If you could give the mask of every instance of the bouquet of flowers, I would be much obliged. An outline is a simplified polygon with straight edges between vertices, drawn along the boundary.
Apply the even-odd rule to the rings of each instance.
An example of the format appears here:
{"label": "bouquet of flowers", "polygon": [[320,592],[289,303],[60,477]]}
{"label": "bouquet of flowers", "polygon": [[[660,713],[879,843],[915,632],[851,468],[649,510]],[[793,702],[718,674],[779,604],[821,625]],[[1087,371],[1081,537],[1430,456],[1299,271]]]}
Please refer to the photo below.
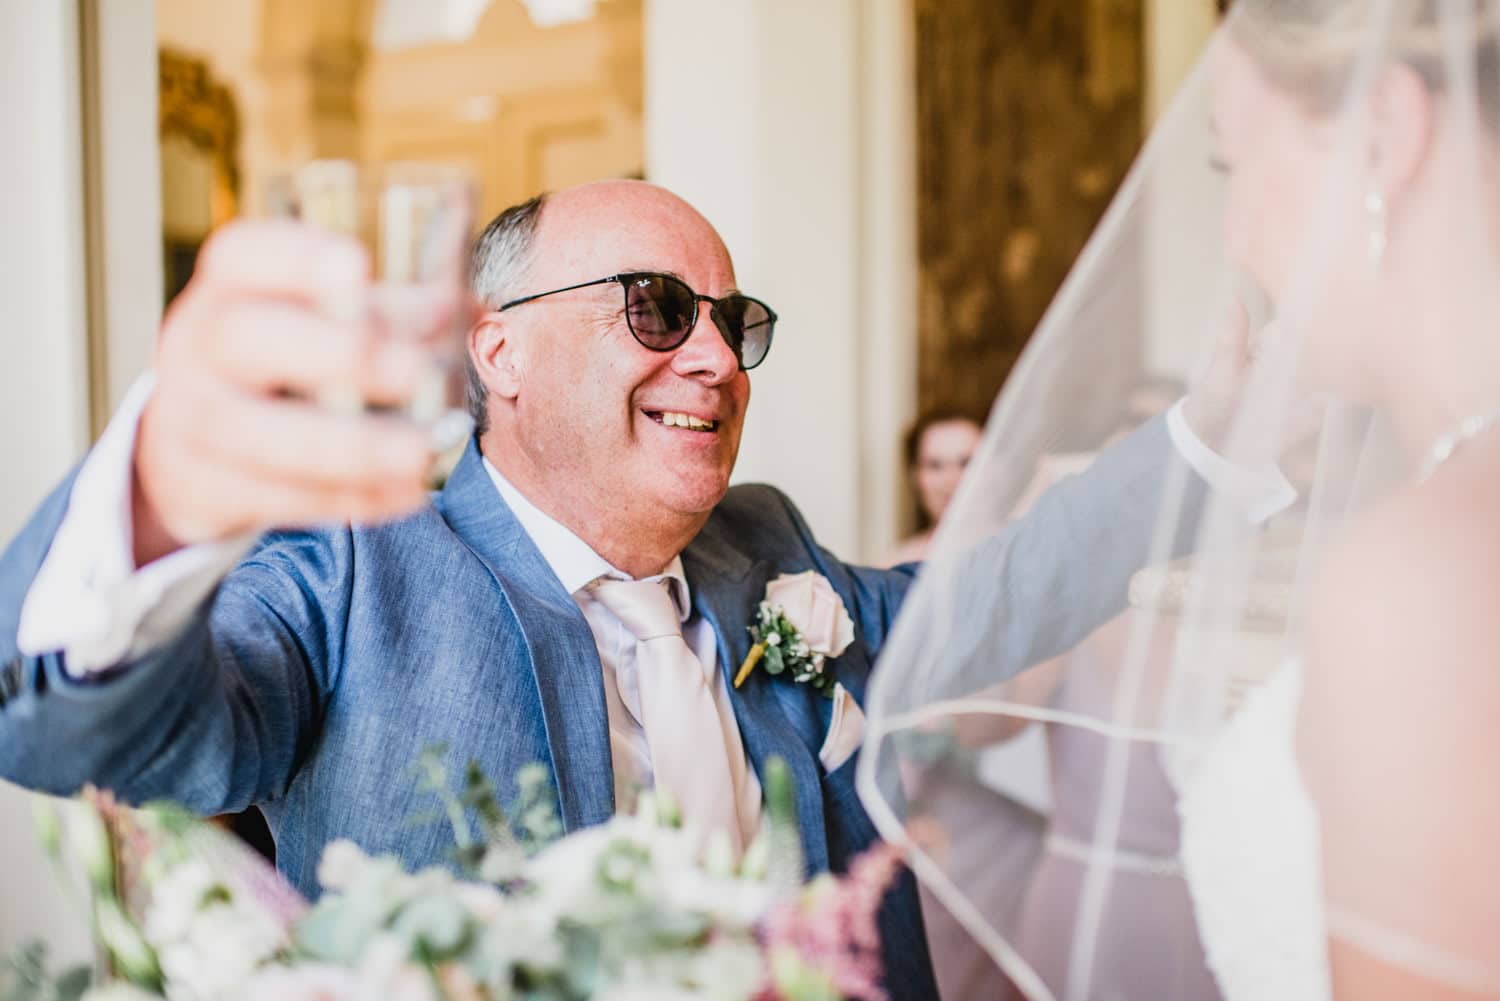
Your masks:
{"label": "bouquet of flowers", "polygon": [[48,806],[39,818],[42,841],[56,859],[72,856],[87,875],[90,919],[110,973],[101,984],[79,969],[54,980],[43,975],[43,957],[34,947],[0,968],[0,998],[9,1001],[230,1001],[637,1001],[883,1001],[876,910],[900,863],[894,848],[881,845],[859,858],[844,877],[821,876],[805,886],[789,776],[781,762],[766,771],[767,825],[742,859],[734,860],[724,839],[701,837],[681,824],[668,798],[643,794],[635,813],[563,837],[542,766],[519,775],[520,801],[504,812],[491,785],[472,763],[454,792],[438,748],[418,762],[419,783],[435,796],[455,838],[455,867],[406,872],[394,857],[371,857],[347,840],[327,845],[317,873],[324,894],[311,905],[235,838],[169,804],[128,811],[93,791],[65,825]]}

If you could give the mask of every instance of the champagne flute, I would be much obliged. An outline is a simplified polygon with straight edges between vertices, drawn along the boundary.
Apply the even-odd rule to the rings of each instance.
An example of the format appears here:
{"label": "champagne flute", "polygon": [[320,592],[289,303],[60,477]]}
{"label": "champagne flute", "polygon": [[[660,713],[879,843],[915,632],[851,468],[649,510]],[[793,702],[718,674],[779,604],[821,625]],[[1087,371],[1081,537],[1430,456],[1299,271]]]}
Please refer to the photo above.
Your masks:
{"label": "champagne flute", "polygon": [[[315,160],[273,176],[267,196],[271,216],[294,219],[359,239],[370,255],[374,284],[358,296],[332,295],[320,306],[334,317],[349,322],[364,320],[372,338],[401,338],[417,345],[423,358],[415,392],[401,404],[366,400],[353,385],[328,385],[316,395],[321,404],[339,413],[382,412],[402,417],[427,430],[435,454],[450,452],[466,443],[474,425],[465,408],[465,345],[469,314],[468,255],[475,200],[474,186],[467,171],[453,165],[414,162],[362,163],[347,160]],[[448,318],[435,326],[434,314]]]}

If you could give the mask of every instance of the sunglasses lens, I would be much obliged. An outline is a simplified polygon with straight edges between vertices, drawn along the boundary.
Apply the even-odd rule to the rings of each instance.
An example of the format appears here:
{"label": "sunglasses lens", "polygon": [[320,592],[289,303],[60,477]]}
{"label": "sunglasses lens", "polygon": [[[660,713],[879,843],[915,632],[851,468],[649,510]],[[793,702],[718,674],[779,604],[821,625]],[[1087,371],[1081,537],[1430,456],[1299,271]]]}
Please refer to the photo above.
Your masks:
{"label": "sunglasses lens", "polygon": [[762,362],[769,351],[774,323],[771,313],[765,305],[756,300],[737,295],[731,295],[722,300],[717,311],[722,320],[720,327],[740,360],[742,369],[752,369]]}
{"label": "sunglasses lens", "polygon": [[679,281],[666,276],[638,275],[625,280],[627,319],[632,332],[642,346],[659,351],[672,350],[681,344],[688,334],[693,321],[695,301],[691,290]]}

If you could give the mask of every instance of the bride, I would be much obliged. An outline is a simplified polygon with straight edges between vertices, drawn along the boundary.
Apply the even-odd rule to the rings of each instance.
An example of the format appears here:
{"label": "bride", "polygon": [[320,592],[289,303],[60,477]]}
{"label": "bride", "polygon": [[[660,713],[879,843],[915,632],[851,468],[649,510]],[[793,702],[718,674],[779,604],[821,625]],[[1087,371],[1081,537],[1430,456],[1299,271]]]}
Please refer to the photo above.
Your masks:
{"label": "bride", "polygon": [[[1500,0],[1237,0],[1197,74],[1162,122],[1009,384],[875,678],[859,785],[887,836],[920,831],[915,870],[996,961],[996,981],[1030,998],[1191,998],[1181,953],[1198,949],[1225,999],[1454,999],[1500,995],[1500,798],[1489,773],[1500,756],[1500,187]],[[1241,301],[1249,310],[1255,358],[1237,413],[1201,448],[1230,467],[1211,494],[1187,467],[1169,484],[1158,520],[1162,562],[1187,532],[1196,556],[1137,576],[1107,664],[1092,645],[1086,677],[1041,684],[992,676],[984,650],[932,638],[964,635],[960,582],[967,545],[997,525],[1051,442],[1078,438],[1068,403],[1051,390],[1100,357],[1100,337],[1134,337],[1157,360],[1183,344],[1208,346]],[[1048,848],[1078,867],[1072,890],[1048,902],[1067,929],[1062,964],[993,920],[1014,902],[973,894],[944,867],[982,852],[987,832],[958,822],[896,780],[975,752],[976,718],[1074,728],[1099,744],[1097,775],[1057,794],[1071,814],[1090,821]],[[1153,911],[1174,884],[1191,900],[1196,935]],[[1294,504],[1269,487],[1286,475],[1298,488]],[[1056,695],[1084,684],[1095,694],[1085,704]],[[1156,849],[1144,855],[1132,840],[1149,828]]]}

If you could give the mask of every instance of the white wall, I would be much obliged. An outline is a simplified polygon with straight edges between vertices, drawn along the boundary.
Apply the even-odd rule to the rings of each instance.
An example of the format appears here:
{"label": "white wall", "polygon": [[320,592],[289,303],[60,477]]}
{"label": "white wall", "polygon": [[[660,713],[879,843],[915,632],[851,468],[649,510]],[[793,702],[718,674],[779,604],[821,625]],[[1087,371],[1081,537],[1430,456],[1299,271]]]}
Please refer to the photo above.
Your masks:
{"label": "white wall", "polygon": [[[42,495],[87,446],[88,430],[83,263],[83,233],[79,63],[76,3],[0,0],[0,134],[8,138],[4,156],[0,156],[0,302],[4,302],[4,364],[0,366],[0,427],[4,427],[0,459],[5,486],[0,495],[0,537],[9,538]],[[86,955],[86,936],[75,915],[69,912],[34,844],[27,796],[0,782],[0,950],[8,951],[22,940],[40,935],[52,940],[56,950],[73,957]]]}
{"label": "white wall", "polygon": [[913,107],[909,0],[714,0],[647,0],[645,12],[647,174],[695,204],[719,229],[734,256],[740,287],[770,302],[781,317],[771,357],[752,376],[752,400],[736,480],[771,482],[789,492],[826,546],[849,558],[873,557],[895,538],[901,477],[897,439],[914,406],[915,263]]}
{"label": "white wall", "polygon": [[1144,196],[1151,210],[1146,237],[1146,258],[1153,278],[1146,297],[1146,366],[1149,371],[1190,379],[1202,362],[1206,344],[1202,323],[1221,291],[1216,280],[1222,272],[1220,256],[1182,238],[1183,229],[1197,230],[1216,221],[1222,207],[1215,177],[1204,168],[1212,153],[1208,124],[1207,92],[1191,76],[1216,25],[1217,16],[1213,0],[1148,0],[1146,32],[1147,60],[1147,123],[1172,132],[1157,142],[1172,153],[1153,168],[1152,182]]}
{"label": "white wall", "polygon": [[96,311],[105,347],[95,364],[102,365],[107,395],[95,420],[96,431],[119,404],[128,388],[150,364],[162,312],[161,197],[159,144],[157,140],[158,76],[153,0],[86,0],[96,13],[97,119],[89,132],[98,147],[89,158],[97,196],[94,265],[98,272]]}

